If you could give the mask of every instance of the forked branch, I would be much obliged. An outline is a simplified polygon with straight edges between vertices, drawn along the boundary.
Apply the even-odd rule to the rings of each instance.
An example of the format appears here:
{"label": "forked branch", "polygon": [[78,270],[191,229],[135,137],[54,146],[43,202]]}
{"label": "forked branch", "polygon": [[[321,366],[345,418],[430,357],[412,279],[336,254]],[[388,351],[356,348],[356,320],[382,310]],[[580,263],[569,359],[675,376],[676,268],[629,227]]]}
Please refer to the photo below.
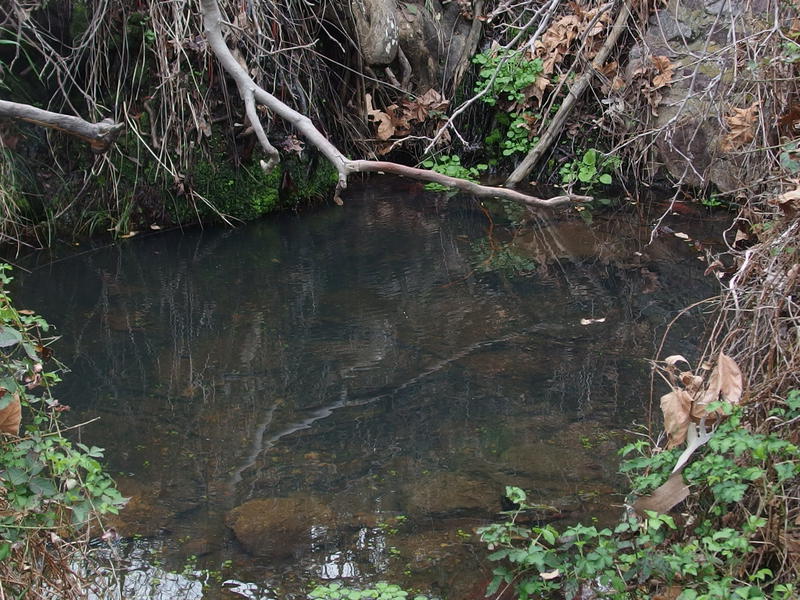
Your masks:
{"label": "forked branch", "polygon": [[[254,103],[260,103],[285,120],[297,130],[331,162],[338,172],[338,182],[334,198],[340,203],[340,194],[347,186],[348,176],[353,173],[386,172],[459,189],[478,196],[504,198],[536,207],[553,207],[574,202],[589,201],[592,197],[568,194],[548,199],[543,199],[506,188],[484,186],[468,180],[450,177],[433,171],[410,167],[390,162],[363,160],[351,160],[344,155],[316,128],[308,117],[296,111],[256,84],[247,71],[235,58],[226,44],[222,32],[223,19],[216,0],[201,0],[201,8],[208,44],[223,68],[236,83],[253,126],[258,134],[261,128],[255,115]],[[259,134],[259,140],[273,163],[278,154],[264,135]]]}

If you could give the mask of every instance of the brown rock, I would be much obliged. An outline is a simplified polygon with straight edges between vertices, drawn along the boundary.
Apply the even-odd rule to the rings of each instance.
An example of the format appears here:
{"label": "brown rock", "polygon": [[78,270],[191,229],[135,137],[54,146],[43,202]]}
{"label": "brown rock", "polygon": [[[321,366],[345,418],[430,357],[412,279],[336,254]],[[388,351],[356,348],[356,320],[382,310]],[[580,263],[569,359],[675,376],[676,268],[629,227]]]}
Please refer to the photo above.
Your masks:
{"label": "brown rock", "polygon": [[306,496],[289,497],[251,500],[230,511],[225,518],[226,525],[232,529],[237,539],[250,554],[277,558],[290,556],[305,549],[312,541],[312,526],[330,527],[334,516],[328,507],[315,498]]}

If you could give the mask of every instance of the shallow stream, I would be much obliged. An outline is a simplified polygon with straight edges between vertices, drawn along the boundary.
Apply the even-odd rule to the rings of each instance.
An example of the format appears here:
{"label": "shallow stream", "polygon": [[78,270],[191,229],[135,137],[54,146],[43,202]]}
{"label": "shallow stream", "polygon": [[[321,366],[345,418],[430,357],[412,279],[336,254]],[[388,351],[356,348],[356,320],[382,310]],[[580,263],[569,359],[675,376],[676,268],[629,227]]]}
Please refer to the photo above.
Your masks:
{"label": "shallow stream", "polygon": [[[504,485],[522,486],[542,509],[541,519],[559,524],[586,517],[608,522],[618,516],[623,501],[615,454],[633,423],[646,421],[651,397],[648,358],[653,356],[668,323],[688,304],[715,293],[694,247],[667,232],[650,243],[650,228],[622,215],[589,226],[575,217],[533,217],[521,228],[494,217],[472,200],[426,193],[421,186],[392,180],[351,191],[344,207],[327,207],[239,227],[169,232],[84,252],[16,274],[15,296],[19,307],[35,309],[58,327],[57,357],[72,368],[57,391],[72,424],[101,417],[79,431],[85,442],[106,448],[107,463],[131,502],[115,525],[125,537],[118,550],[132,566],[123,583],[125,598],[303,598],[313,581],[340,580],[351,585],[384,580],[452,600],[481,599],[490,573],[472,530],[498,514]],[[691,355],[704,324],[688,317],[675,322],[664,352]],[[692,238],[708,236],[715,223],[695,223]],[[201,568],[214,572],[205,589],[194,574]]]}

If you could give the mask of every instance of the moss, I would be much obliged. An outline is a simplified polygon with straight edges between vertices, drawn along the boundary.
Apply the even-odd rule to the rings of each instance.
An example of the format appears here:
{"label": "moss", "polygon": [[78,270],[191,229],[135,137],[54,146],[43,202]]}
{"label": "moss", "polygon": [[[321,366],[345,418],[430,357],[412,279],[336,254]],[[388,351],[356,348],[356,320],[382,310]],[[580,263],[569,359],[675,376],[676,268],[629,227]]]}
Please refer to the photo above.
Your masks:
{"label": "moss", "polygon": [[295,207],[325,198],[330,195],[338,180],[338,174],[331,164],[318,156],[303,159],[296,156],[285,157],[282,164],[285,172],[284,183],[282,187],[282,204],[284,208]]}
{"label": "moss", "polygon": [[[224,160],[213,164],[207,161],[201,161],[196,164],[191,173],[193,189],[207,200],[219,213],[244,221],[253,220],[271,212],[279,206],[279,187],[282,173],[281,168],[277,167],[267,174],[259,167],[254,165],[237,169]],[[196,207],[201,220],[212,220],[219,217],[215,211],[204,203]]]}

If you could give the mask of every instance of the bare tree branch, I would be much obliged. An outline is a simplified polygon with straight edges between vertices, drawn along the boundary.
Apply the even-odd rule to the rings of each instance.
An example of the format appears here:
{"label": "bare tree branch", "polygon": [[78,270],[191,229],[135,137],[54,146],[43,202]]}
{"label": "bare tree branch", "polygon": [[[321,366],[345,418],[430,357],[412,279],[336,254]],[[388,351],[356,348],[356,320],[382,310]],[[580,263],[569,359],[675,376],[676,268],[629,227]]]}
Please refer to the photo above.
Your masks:
{"label": "bare tree branch", "polygon": [[99,153],[106,152],[124,127],[123,123],[118,123],[109,118],[103,120],[98,123],[91,123],[79,117],[48,111],[26,104],[0,100],[0,117],[7,117],[62,131],[87,141],[95,152]]}
{"label": "bare tree branch", "polygon": [[[201,0],[201,8],[208,44],[225,71],[233,78],[246,107],[252,107],[254,102],[262,104],[285,120],[296,129],[329,160],[338,172],[338,182],[334,200],[341,202],[340,195],[342,190],[346,189],[348,176],[353,173],[388,172],[463,190],[480,196],[504,198],[538,207],[553,207],[575,201],[587,201],[592,197],[573,195],[565,195],[549,199],[543,199],[504,188],[483,186],[471,181],[451,177],[432,171],[410,167],[389,162],[362,160],[351,160],[344,155],[316,128],[308,117],[296,111],[256,84],[247,72],[235,58],[226,44],[222,32],[222,17],[216,0]],[[258,132],[258,124],[254,121],[253,125]],[[273,154],[265,146],[272,159]],[[248,108],[248,113],[255,110]]]}

